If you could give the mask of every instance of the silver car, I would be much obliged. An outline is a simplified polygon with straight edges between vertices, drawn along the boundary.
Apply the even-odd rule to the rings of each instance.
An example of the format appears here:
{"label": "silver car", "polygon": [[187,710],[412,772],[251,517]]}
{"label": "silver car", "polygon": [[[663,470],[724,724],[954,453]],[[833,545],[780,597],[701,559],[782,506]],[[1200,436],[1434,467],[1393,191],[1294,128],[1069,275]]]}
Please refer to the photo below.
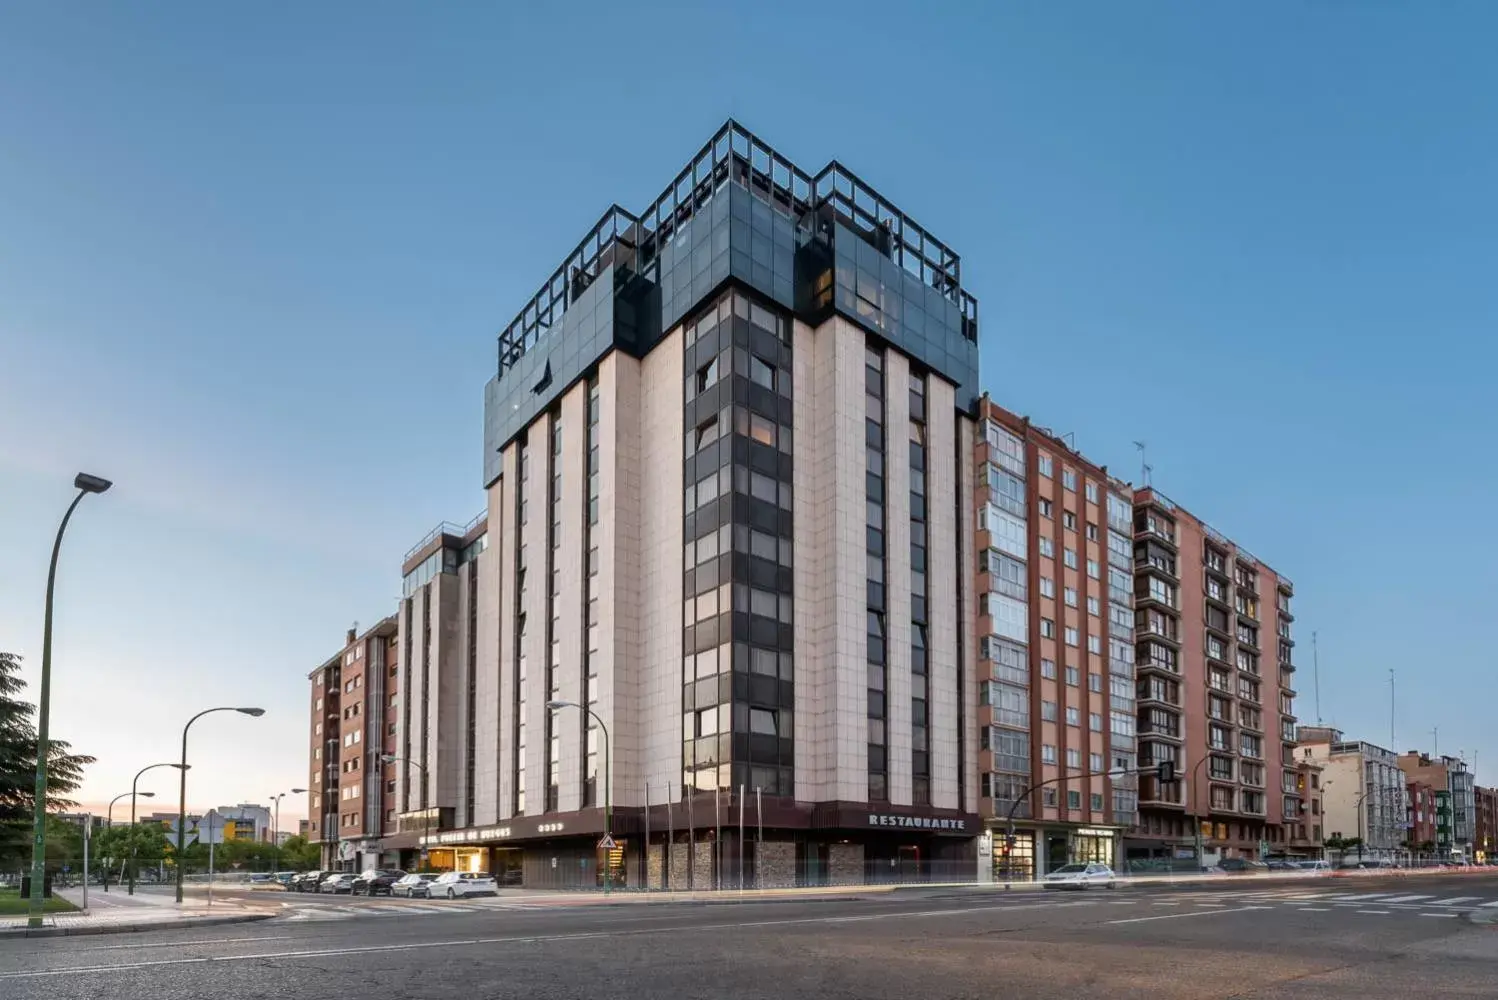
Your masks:
{"label": "silver car", "polygon": [[1117,876],[1109,866],[1097,863],[1073,863],[1061,867],[1048,874],[1042,881],[1045,889],[1066,889],[1085,890],[1098,886],[1104,886],[1109,889],[1115,889],[1117,885]]}

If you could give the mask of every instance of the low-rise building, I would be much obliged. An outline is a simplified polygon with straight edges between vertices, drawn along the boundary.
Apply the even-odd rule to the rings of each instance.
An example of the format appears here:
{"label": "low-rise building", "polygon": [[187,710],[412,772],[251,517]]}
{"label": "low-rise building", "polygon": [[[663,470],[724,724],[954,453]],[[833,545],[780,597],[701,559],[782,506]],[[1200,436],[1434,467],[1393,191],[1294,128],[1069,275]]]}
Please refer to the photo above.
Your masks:
{"label": "low-rise building", "polygon": [[1407,828],[1406,847],[1416,857],[1433,855],[1436,850],[1438,836],[1437,827],[1437,806],[1436,790],[1428,781],[1408,780],[1406,786],[1408,803],[1406,824]]}
{"label": "low-rise building", "polygon": [[1498,853],[1498,789],[1474,785],[1474,793],[1476,817],[1475,828],[1475,856],[1477,861],[1484,862],[1495,860],[1495,853]]}
{"label": "low-rise building", "polygon": [[1320,764],[1325,837],[1328,849],[1337,852],[1340,844],[1352,842],[1344,851],[1362,858],[1396,858],[1401,854],[1406,836],[1405,778],[1394,752],[1365,741],[1348,741],[1340,729],[1304,726],[1299,729],[1300,746],[1298,756]]}
{"label": "low-rise building", "polygon": [[1460,757],[1428,755],[1415,750],[1399,756],[1398,763],[1407,780],[1427,784],[1433,789],[1436,802],[1435,851],[1443,857],[1471,858],[1475,848],[1477,811],[1473,775]]}

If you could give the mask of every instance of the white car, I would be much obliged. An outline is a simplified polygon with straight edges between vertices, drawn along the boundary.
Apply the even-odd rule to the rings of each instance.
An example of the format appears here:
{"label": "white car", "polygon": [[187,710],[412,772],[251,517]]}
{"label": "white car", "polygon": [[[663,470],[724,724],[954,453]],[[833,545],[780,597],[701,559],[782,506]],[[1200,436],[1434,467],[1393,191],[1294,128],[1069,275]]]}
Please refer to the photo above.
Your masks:
{"label": "white car", "polygon": [[1115,889],[1117,885],[1117,876],[1109,866],[1095,863],[1075,863],[1062,866],[1045,876],[1042,884],[1047,889],[1067,889],[1086,890],[1096,886],[1105,886],[1109,889]]}
{"label": "white car", "polygon": [[433,899],[441,898],[452,899],[474,895],[497,895],[498,884],[491,873],[447,872],[439,876],[425,887],[427,897]]}

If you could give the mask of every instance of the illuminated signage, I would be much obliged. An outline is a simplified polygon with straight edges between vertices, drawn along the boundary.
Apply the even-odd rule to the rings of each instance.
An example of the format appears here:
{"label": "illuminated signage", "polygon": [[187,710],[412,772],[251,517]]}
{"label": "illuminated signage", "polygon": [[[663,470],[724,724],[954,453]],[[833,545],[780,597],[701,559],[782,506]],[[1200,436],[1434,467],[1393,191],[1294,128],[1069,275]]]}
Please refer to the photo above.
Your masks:
{"label": "illuminated signage", "polygon": [[910,829],[957,831],[964,831],[968,828],[965,819],[956,819],[916,816],[904,816],[888,814],[868,814],[868,825],[872,827],[894,827]]}

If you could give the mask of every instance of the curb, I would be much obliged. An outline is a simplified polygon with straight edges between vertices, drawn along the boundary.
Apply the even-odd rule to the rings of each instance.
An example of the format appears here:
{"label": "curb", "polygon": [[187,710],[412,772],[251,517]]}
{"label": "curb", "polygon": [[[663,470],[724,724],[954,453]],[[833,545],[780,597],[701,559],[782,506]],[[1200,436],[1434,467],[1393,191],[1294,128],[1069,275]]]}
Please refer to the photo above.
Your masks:
{"label": "curb", "polygon": [[32,938],[101,935],[119,933],[134,933],[254,922],[270,919],[278,915],[274,913],[255,913],[230,916],[217,916],[132,923],[85,925],[66,927],[21,928],[0,931],[0,942],[13,938]]}

